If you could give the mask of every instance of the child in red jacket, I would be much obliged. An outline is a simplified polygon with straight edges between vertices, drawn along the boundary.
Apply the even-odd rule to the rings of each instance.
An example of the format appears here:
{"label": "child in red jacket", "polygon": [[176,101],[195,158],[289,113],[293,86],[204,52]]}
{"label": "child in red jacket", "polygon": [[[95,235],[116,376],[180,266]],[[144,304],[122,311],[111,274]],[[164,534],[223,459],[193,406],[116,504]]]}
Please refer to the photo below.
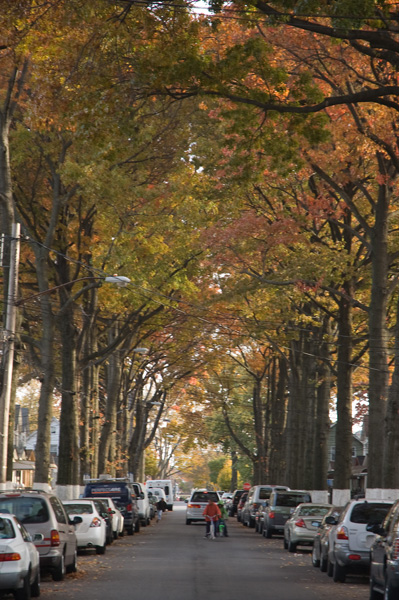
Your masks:
{"label": "child in red jacket", "polygon": [[205,537],[208,537],[210,533],[210,524],[213,520],[215,524],[215,531],[216,529],[216,524],[221,517],[221,512],[218,506],[210,496],[208,502],[208,503],[203,512],[204,517],[205,515],[206,527],[206,532]]}

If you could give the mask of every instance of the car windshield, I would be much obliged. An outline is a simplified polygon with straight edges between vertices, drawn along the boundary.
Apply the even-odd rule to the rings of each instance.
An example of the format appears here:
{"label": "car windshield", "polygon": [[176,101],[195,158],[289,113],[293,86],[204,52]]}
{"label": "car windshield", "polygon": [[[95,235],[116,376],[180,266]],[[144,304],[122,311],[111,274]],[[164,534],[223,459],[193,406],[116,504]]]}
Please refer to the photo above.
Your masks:
{"label": "car windshield", "polygon": [[391,506],[390,504],[373,503],[363,502],[365,503],[358,504],[353,507],[350,518],[350,522],[361,524],[375,523],[380,524],[384,519]]}
{"label": "car windshield", "polygon": [[329,511],[329,507],[314,506],[312,507],[306,506],[299,508],[298,515],[301,516],[323,516]]}
{"label": "car windshield", "polygon": [[10,539],[15,538],[15,532],[11,520],[6,518],[1,518],[0,516],[0,539]]}
{"label": "car windshield", "polygon": [[27,497],[23,496],[15,496],[11,497],[4,497],[0,498],[0,512],[7,512],[15,515],[22,524],[33,524],[44,523],[49,520],[49,513],[46,503],[43,498],[31,496]]}
{"label": "car windshield", "polygon": [[191,499],[191,502],[208,502],[210,498],[215,502],[216,502],[220,499],[219,498],[216,492],[215,492],[209,491],[211,492],[194,492]]}
{"label": "car windshield", "polygon": [[310,497],[306,496],[297,494],[277,494],[275,505],[285,507],[296,507],[299,503],[308,501]]}
{"label": "car windshield", "polygon": [[69,516],[70,515],[92,514],[93,514],[93,507],[91,504],[87,503],[71,504],[65,503],[64,505]]}
{"label": "car windshield", "polygon": [[259,491],[259,499],[264,500],[266,500],[270,498],[271,493],[272,489],[270,488],[261,488]]}

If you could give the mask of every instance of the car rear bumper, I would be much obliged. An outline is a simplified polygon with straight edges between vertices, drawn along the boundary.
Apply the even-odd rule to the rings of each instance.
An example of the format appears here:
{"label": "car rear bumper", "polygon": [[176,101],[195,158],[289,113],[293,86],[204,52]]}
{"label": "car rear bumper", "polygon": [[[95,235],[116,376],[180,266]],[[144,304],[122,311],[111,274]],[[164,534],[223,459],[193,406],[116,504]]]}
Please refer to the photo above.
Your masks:
{"label": "car rear bumper", "polygon": [[358,551],[350,550],[348,546],[340,547],[336,545],[334,549],[334,559],[340,566],[344,567],[348,567],[354,570],[368,570],[370,567],[370,551]]}

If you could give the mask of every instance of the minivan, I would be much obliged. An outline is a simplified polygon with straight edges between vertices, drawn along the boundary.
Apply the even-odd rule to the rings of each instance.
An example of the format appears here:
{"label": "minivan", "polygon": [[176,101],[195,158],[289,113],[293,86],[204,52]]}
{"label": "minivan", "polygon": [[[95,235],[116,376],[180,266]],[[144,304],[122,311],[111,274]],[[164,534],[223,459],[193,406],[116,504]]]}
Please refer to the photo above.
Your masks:
{"label": "minivan", "polygon": [[266,501],[270,498],[272,491],[280,491],[289,490],[290,488],[286,486],[272,485],[256,485],[250,488],[246,502],[241,512],[241,522],[246,526],[255,527],[255,517],[262,504],[265,505]]}
{"label": "minivan", "polygon": [[114,479],[102,479],[90,480],[86,483],[83,496],[85,498],[93,498],[110,497],[121,512],[124,518],[124,526],[128,534],[132,535],[140,530],[140,521],[136,495],[131,481],[126,478],[118,478]]}
{"label": "minivan", "polygon": [[273,491],[263,510],[263,536],[270,539],[274,533],[278,533],[282,534],[284,531],[284,526],[287,520],[291,515],[298,504],[312,502],[310,493],[302,490],[287,490],[283,491]]}

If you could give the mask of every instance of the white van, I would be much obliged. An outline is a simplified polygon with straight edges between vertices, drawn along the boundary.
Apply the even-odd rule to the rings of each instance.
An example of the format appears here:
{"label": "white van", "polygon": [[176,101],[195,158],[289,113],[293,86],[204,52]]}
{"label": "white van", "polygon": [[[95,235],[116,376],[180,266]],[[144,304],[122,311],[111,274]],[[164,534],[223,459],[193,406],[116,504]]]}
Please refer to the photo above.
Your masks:
{"label": "white van", "polygon": [[139,519],[141,523],[144,527],[150,524],[151,510],[150,504],[146,487],[144,484],[137,482],[132,483],[137,500],[139,515]]}
{"label": "white van", "polygon": [[156,488],[160,488],[164,490],[168,510],[171,511],[173,510],[173,504],[174,498],[172,480],[148,480],[146,483],[147,489]]}

